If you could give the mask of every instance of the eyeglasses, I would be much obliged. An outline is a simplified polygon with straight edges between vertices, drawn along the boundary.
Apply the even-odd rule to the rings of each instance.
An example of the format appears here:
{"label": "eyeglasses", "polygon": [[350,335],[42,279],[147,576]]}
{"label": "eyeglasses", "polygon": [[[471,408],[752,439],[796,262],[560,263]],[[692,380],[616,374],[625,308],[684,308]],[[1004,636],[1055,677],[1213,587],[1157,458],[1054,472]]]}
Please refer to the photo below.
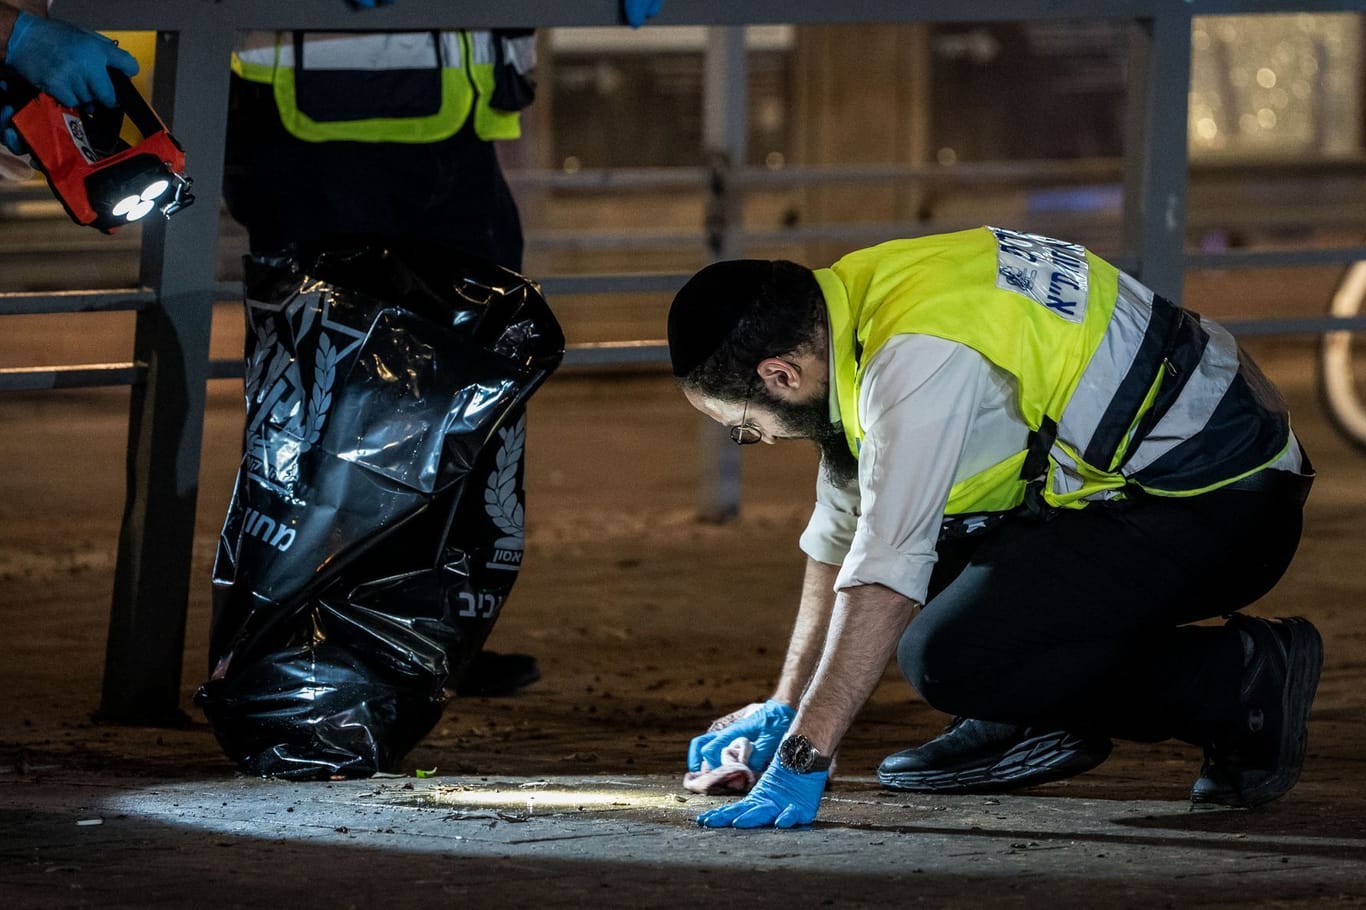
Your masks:
{"label": "eyeglasses", "polygon": [[736,444],[742,446],[759,443],[763,437],[762,431],[758,426],[747,419],[748,406],[754,391],[754,385],[752,384],[745,400],[741,422],[737,425],[730,427],[729,431],[730,439]]}

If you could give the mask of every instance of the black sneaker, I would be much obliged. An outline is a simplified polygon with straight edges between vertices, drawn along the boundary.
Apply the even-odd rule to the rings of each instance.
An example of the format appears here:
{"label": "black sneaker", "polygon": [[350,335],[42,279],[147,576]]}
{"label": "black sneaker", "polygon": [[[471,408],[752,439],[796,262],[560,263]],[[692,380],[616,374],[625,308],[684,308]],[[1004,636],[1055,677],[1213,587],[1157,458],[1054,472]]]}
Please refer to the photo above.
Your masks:
{"label": "black sneaker", "polygon": [[464,697],[493,697],[511,695],[516,691],[537,681],[542,677],[535,657],[527,654],[512,653],[506,654],[484,650],[475,655],[462,677],[457,687],[457,694]]}
{"label": "black sneaker", "polygon": [[1092,769],[1107,758],[1113,746],[1109,738],[1089,738],[1059,730],[1046,730],[958,717],[949,724],[944,733],[920,746],[890,755],[880,765],[877,775],[881,784],[889,789],[944,793],[1001,792],[1068,778]]}
{"label": "black sneaker", "polygon": [[1285,794],[1298,782],[1305,757],[1309,711],[1315,695],[1323,661],[1322,639],[1315,627],[1305,619],[1268,620],[1235,614],[1228,622],[1251,640],[1250,656],[1243,671],[1240,694],[1240,730],[1226,741],[1206,747],[1203,771],[1191,790],[1192,804],[1249,807],[1265,804]]}

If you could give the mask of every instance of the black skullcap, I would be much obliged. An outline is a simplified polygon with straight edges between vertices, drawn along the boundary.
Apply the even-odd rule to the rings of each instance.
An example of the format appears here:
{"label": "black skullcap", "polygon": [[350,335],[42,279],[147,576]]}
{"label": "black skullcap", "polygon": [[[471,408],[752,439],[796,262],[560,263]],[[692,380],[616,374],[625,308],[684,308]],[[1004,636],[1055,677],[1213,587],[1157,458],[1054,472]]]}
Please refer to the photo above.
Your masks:
{"label": "black skullcap", "polygon": [[668,340],[674,375],[680,378],[685,377],[710,357],[751,309],[774,274],[773,262],[768,260],[743,259],[717,262],[707,266],[694,275],[675,295],[668,317]]}

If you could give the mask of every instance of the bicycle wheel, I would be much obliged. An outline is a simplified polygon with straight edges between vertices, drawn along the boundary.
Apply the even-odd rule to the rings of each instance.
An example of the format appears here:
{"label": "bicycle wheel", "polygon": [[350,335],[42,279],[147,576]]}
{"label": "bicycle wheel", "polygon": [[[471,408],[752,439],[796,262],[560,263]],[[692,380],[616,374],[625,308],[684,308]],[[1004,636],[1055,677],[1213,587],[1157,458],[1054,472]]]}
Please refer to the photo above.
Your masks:
{"label": "bicycle wheel", "polygon": [[[1318,362],[1320,396],[1332,423],[1341,434],[1356,447],[1366,450],[1366,402],[1361,393],[1361,384],[1366,381],[1366,366],[1359,381],[1353,358],[1353,334],[1350,330],[1324,333],[1320,342]],[[1366,293],[1366,261],[1358,261],[1350,267],[1335,293],[1330,306],[1330,315],[1337,317],[1354,317],[1360,313]]]}

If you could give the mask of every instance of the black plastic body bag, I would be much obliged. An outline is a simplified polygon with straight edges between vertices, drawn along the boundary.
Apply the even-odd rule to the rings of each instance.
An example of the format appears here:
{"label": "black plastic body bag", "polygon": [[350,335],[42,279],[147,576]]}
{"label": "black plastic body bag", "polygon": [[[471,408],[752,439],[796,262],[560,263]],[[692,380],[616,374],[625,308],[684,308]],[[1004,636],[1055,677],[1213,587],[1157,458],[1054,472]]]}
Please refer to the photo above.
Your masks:
{"label": "black plastic body bag", "polygon": [[534,284],[509,270],[442,252],[404,253],[371,247],[286,263],[246,260],[246,426],[243,456],[214,567],[215,604],[210,646],[210,677],[196,696],[226,754],[245,772],[296,779],[364,776],[392,767],[437,723],[447,695],[490,632],[520,567],[523,541],[521,456],[525,438],[524,403],[563,358],[563,333]]}

